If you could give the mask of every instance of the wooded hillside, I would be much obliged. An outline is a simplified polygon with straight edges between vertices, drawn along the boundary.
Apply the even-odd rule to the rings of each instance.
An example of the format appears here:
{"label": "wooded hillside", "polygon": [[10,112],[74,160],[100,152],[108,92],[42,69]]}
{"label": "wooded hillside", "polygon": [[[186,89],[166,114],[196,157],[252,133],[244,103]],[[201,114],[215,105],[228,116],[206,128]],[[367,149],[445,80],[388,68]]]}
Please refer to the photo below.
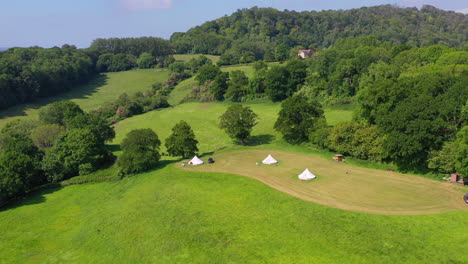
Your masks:
{"label": "wooded hillside", "polygon": [[407,44],[417,46],[425,46],[437,44],[446,46],[462,48],[468,47],[467,41],[468,31],[468,16],[450,11],[445,11],[426,5],[419,10],[415,8],[401,8],[390,5],[378,6],[347,10],[309,11],[299,12],[286,10],[282,12],[272,8],[255,8],[239,10],[231,15],[207,22],[191,29],[184,33],[174,33],[170,39],[178,53],[196,53],[219,54],[229,53],[235,56],[249,56],[253,54],[257,59],[268,59],[287,55],[290,48],[300,46],[305,48],[312,47],[326,48],[334,44],[338,38],[363,35],[375,35],[380,41],[389,41],[393,44]]}

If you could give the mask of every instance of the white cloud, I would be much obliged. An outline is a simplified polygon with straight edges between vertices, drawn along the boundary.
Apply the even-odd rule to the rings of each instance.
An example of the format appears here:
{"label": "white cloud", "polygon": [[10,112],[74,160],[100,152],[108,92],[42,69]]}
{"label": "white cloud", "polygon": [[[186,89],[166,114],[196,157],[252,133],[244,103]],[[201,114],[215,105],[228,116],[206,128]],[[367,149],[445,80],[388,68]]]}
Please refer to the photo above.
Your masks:
{"label": "white cloud", "polygon": [[171,7],[172,5],[172,1],[174,0],[120,0],[120,6],[126,10],[133,11],[139,10],[158,9],[166,9]]}
{"label": "white cloud", "polygon": [[460,13],[464,14],[468,14],[468,8],[464,8],[466,9],[464,9],[454,11]]}

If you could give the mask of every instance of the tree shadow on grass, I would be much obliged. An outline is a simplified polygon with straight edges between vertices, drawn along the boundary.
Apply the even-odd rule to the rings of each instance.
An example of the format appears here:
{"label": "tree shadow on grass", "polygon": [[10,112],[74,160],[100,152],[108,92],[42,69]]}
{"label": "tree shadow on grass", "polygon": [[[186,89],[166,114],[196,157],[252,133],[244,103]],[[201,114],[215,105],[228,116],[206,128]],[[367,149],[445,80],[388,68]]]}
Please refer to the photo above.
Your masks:
{"label": "tree shadow on grass", "polygon": [[261,134],[259,135],[251,136],[245,145],[250,146],[255,146],[259,145],[268,144],[272,142],[275,138],[275,136],[268,134]]}
{"label": "tree shadow on grass", "polygon": [[94,93],[98,88],[107,84],[108,83],[108,79],[107,75],[103,74],[99,74],[93,78],[85,84],[75,86],[71,90],[58,94],[49,96],[45,98],[39,98],[34,102],[17,105],[0,111],[0,119],[11,117],[27,116],[26,110],[30,109],[38,109],[48,104],[58,101],[64,100],[79,99],[83,99],[88,97]]}
{"label": "tree shadow on grass", "polygon": [[112,152],[116,152],[121,151],[121,149],[120,144],[106,144],[106,148],[110,151]]}
{"label": "tree shadow on grass", "polygon": [[0,206],[0,213],[9,210],[21,207],[23,206],[39,204],[46,201],[45,195],[55,192],[63,188],[59,183],[55,184],[48,184],[41,186],[26,194],[12,199],[1,205]]}

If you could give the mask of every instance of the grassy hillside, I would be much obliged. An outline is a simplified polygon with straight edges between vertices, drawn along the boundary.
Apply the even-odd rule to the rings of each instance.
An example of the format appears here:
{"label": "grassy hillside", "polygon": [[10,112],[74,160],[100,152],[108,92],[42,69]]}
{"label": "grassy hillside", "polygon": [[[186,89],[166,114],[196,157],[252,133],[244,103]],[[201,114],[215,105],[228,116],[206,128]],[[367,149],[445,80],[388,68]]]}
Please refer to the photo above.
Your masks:
{"label": "grassy hillside", "polygon": [[219,61],[219,57],[221,56],[212,55],[198,54],[175,54],[174,57],[177,61],[181,61],[186,62],[193,58],[196,58],[202,55],[207,57],[215,63]]}
{"label": "grassy hillside", "polygon": [[[203,168],[181,170],[179,163],[165,159],[158,169],[117,181],[71,186],[43,191],[0,212],[0,251],[0,263],[49,263],[53,262],[94,263],[466,263],[468,258],[463,249],[468,236],[464,229],[468,224],[468,211],[457,211],[440,214],[404,216],[368,214],[342,210],[305,201],[274,189],[254,179],[232,174],[195,171]],[[317,153],[304,146],[292,146],[284,143],[272,129],[272,124],[279,109],[278,104],[255,104],[250,106],[259,114],[260,121],[253,133],[254,139],[250,144],[262,144],[258,146],[236,147],[216,126],[216,119],[227,105],[217,103],[203,104],[191,103],[126,119],[116,126],[117,137],[113,144],[118,144],[127,132],[135,128],[152,127],[164,141],[174,123],[183,118],[192,126],[200,142],[200,152],[209,155],[216,149],[216,155],[230,156],[232,150],[268,149],[285,151],[301,156]],[[368,187],[371,194],[373,186],[360,180],[354,185],[349,185],[342,195],[354,198],[355,186]],[[415,199],[425,199],[432,194],[432,188],[427,186],[423,194]],[[398,188],[383,188],[384,194],[399,192]],[[322,188],[321,196],[337,197],[335,192],[324,193]],[[221,166],[226,158],[216,156]],[[313,190],[313,185],[318,182],[304,182]],[[405,175],[411,183],[411,178],[416,176]],[[231,173],[240,173],[232,169]],[[329,154],[322,154],[329,159]]]}
{"label": "grassy hillside", "polygon": [[81,108],[87,111],[97,108],[103,103],[115,100],[121,94],[125,92],[129,94],[150,89],[152,84],[156,82],[163,82],[168,78],[169,72],[165,70],[133,70],[124,72],[102,74],[98,76],[88,84],[76,88],[70,91],[56,96],[43,99],[30,104],[19,105],[0,112],[0,128],[8,122],[18,118],[36,118],[40,108],[50,103],[61,100],[72,100],[81,106]]}

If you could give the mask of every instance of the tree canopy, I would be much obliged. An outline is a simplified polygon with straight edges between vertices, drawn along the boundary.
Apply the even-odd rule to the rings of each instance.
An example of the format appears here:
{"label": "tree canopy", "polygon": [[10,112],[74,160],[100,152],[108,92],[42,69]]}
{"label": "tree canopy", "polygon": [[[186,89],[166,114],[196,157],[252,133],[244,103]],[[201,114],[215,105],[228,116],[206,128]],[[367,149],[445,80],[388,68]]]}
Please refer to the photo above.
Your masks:
{"label": "tree canopy", "polygon": [[257,115],[247,106],[244,107],[240,104],[232,104],[219,118],[220,122],[219,124],[220,128],[224,130],[231,138],[238,141],[242,144],[245,144],[247,139],[248,139],[253,128],[257,123]]}
{"label": "tree canopy", "polygon": [[271,8],[263,8],[255,7],[248,9],[241,9],[228,16],[222,17],[192,28],[185,33],[177,32],[171,36],[170,41],[178,53],[198,53],[222,55],[220,62],[224,64],[233,64],[242,63],[247,59],[253,57],[257,60],[263,59],[267,61],[275,60],[280,61],[289,58],[290,49],[300,46],[306,48],[327,48],[335,44],[338,39],[352,36],[375,35],[379,40],[398,45],[405,44],[417,46],[442,45],[461,48],[465,48],[467,44],[468,28],[463,25],[468,24],[468,17],[462,14],[438,9],[432,6],[426,5],[420,9],[414,8],[402,8],[391,5],[383,5],[347,10],[305,11],[299,12],[286,10],[281,11]]}
{"label": "tree canopy", "polygon": [[150,129],[137,129],[129,132],[123,140],[121,144],[122,153],[117,162],[123,175],[128,174],[132,174],[145,171],[154,168],[158,164],[160,157],[159,149],[161,143],[156,133]]}
{"label": "tree canopy", "polygon": [[165,144],[168,153],[172,156],[180,156],[186,158],[191,156],[198,152],[198,148],[197,146],[198,142],[192,129],[186,121],[182,120],[172,128],[172,134],[166,139]]}
{"label": "tree canopy", "polygon": [[325,118],[324,117],[322,107],[317,101],[308,101],[304,96],[293,96],[282,102],[278,118],[274,125],[275,130],[283,134],[284,138],[292,142],[303,142],[309,140],[309,134],[316,130],[321,125]]}

